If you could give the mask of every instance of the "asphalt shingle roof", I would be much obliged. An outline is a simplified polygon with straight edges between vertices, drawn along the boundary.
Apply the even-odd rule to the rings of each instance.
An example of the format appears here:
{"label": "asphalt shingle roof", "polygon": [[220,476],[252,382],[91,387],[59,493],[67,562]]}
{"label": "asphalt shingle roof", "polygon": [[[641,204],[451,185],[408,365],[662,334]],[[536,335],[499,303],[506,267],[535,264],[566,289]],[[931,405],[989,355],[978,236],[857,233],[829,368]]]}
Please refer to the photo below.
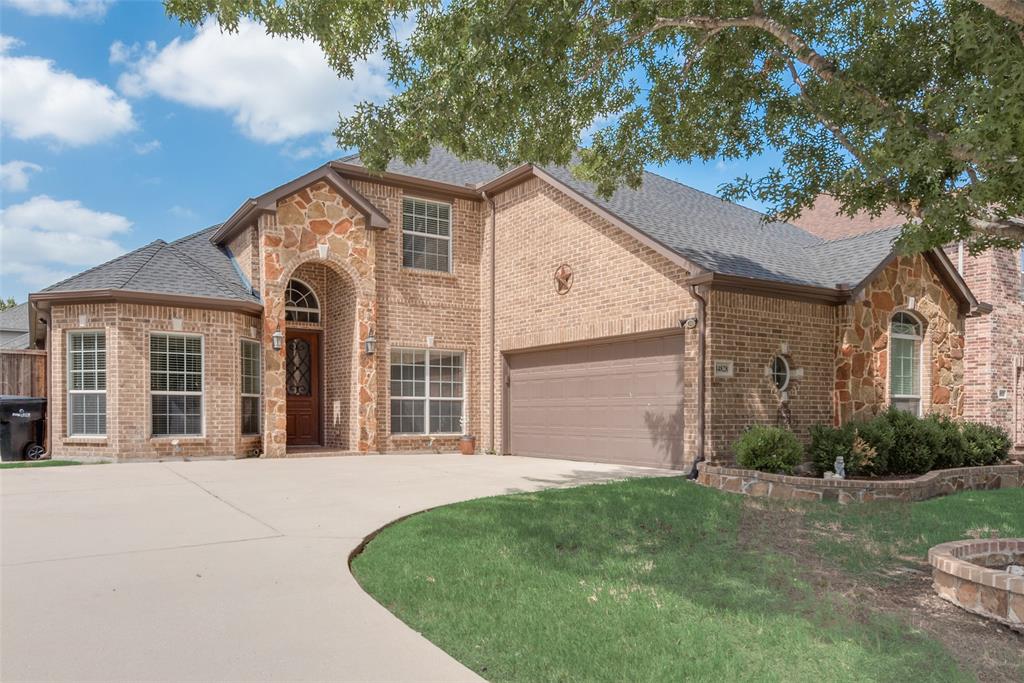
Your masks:
{"label": "asphalt shingle roof", "polygon": [[6,310],[0,311],[0,330],[9,331],[23,331],[27,332],[29,329],[29,308],[27,303],[22,303]]}
{"label": "asphalt shingle roof", "polygon": [[[771,221],[760,213],[649,172],[638,189],[620,188],[610,199],[599,197],[593,186],[575,178],[567,167],[543,168],[553,178],[706,271],[779,282],[833,288],[840,284],[854,286],[864,280],[891,252],[900,227],[891,227],[841,239],[825,240],[789,223]],[[210,237],[219,226],[213,226],[170,243],[159,240],[46,288],[44,292],[107,289],[211,297],[250,302],[258,301],[226,250],[211,243]],[[503,170],[485,162],[460,160],[449,152],[436,147],[426,161],[410,165],[395,160],[388,168],[389,172],[461,186],[477,187],[501,175]],[[360,164],[356,155],[338,160],[345,163]]]}
{"label": "asphalt shingle roof", "polygon": [[220,298],[242,301],[258,301],[232,262],[227,251],[211,243],[208,237],[220,226],[213,226],[170,243],[159,240],[46,288],[43,292],[73,291],[105,289]]}
{"label": "asphalt shingle roof", "polygon": [[[647,171],[638,189],[621,188],[609,199],[601,198],[591,184],[576,179],[567,167],[542,167],[549,175],[696,265],[711,272],[787,283],[833,288],[840,284],[858,285],[892,250],[892,242],[899,233],[899,227],[879,230],[852,238],[827,241],[789,223],[770,221],[765,215]],[[462,162],[455,155],[436,147],[427,160],[411,165],[396,160],[387,168],[389,172],[460,185],[481,185],[503,174],[499,167],[476,161]],[[359,164],[358,155],[340,159],[345,163]]]}

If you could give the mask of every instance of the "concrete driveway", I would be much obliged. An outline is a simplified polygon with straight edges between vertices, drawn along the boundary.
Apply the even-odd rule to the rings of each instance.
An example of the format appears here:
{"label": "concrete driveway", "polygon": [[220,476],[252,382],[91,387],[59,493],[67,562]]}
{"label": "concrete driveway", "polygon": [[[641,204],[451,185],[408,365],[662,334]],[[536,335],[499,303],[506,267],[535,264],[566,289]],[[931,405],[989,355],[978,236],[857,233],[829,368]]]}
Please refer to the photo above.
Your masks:
{"label": "concrete driveway", "polygon": [[402,623],[362,591],[347,569],[347,557],[366,535],[395,518],[427,508],[476,497],[642,476],[679,474],[641,468],[513,457],[434,455],[393,455],[364,457],[150,463],[0,471],[0,510],[2,514],[2,628],[0,678],[6,682],[34,680],[100,681],[269,680],[449,681],[478,680],[475,675]]}

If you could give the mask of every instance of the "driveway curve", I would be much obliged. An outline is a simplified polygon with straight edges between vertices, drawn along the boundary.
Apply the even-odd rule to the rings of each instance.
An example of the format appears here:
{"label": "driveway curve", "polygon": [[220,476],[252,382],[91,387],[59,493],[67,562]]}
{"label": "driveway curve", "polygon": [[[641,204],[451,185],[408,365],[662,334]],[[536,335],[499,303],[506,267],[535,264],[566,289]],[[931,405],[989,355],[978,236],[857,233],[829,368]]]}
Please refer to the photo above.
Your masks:
{"label": "driveway curve", "polygon": [[390,455],[382,456],[146,463],[0,471],[0,592],[0,679],[7,681],[272,681],[479,681],[474,674],[398,620],[361,590],[347,568],[347,556],[368,534],[395,519],[428,508],[472,498],[642,476],[674,475],[678,472],[589,463],[512,457],[437,455]]}

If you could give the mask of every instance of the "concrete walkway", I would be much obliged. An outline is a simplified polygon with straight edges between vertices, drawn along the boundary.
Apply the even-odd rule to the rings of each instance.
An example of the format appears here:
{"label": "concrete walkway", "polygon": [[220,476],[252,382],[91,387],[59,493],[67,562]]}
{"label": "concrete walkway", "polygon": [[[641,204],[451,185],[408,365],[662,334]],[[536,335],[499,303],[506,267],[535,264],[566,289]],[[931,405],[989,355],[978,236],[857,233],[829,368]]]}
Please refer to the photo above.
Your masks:
{"label": "concrete walkway", "polygon": [[396,518],[434,506],[482,496],[669,473],[656,470],[574,462],[492,456],[394,455],[361,457],[123,464],[0,471],[0,501],[2,544],[0,675],[3,681],[245,681],[266,680],[453,681],[478,680],[475,675],[391,615],[361,590],[347,569],[347,556],[367,534]]}

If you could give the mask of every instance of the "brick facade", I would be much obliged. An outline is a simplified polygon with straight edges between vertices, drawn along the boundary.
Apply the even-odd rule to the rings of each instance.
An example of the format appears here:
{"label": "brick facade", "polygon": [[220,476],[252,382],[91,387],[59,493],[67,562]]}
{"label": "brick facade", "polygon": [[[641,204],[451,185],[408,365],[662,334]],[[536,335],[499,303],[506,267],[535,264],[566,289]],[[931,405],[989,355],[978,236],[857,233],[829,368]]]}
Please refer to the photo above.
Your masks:
{"label": "brick facade", "polygon": [[[990,250],[976,256],[963,254],[963,277],[979,300],[992,305],[991,314],[967,320],[966,326],[965,372],[969,380],[966,384],[965,417],[1000,425],[1010,433],[1016,450],[1024,453],[1024,283],[1019,252],[1004,250]],[[954,262],[959,262],[959,253],[955,247],[947,250]]]}
{"label": "brick facade", "polygon": [[[245,455],[260,446],[270,458],[288,455],[284,349],[273,349],[274,333],[309,326],[321,333],[321,443],[329,449],[362,452],[455,450],[459,436],[392,435],[390,425],[390,356],[393,348],[432,349],[464,353],[463,431],[477,436],[478,449],[506,452],[505,362],[511,354],[540,348],[680,330],[680,322],[697,315],[698,308],[685,283],[693,271],[540,178],[531,178],[500,191],[489,201],[387,181],[353,180],[351,186],[387,219],[387,228],[371,229],[349,190],[321,180],[289,192],[226,243],[240,271],[262,296],[263,317],[221,311],[121,304],[54,305],[51,341],[53,377],[63,377],[63,335],[86,315],[88,324],[107,328],[111,354],[108,437],[99,443],[55,438],[55,454],[149,457],[175,454],[167,439],[149,439],[145,348],[148,331],[178,328],[203,334],[206,344],[206,432],[202,439],[179,438],[179,455]],[[714,463],[732,460],[731,444],[750,423],[785,424],[805,440],[810,426],[876,410],[886,403],[884,347],[876,348],[885,315],[911,295],[936,336],[929,361],[937,361],[931,401],[960,414],[962,323],[950,298],[922,258],[897,261],[875,278],[861,301],[848,305],[699,288],[706,301],[707,339],[705,456]],[[441,274],[402,266],[402,200],[406,196],[449,203],[452,217],[452,272]],[[238,345],[248,335],[263,342],[262,438],[240,438]],[[683,465],[697,456],[698,329],[683,329]],[[321,321],[313,325],[285,321],[284,293],[293,276],[311,286],[320,303]],[[792,379],[782,395],[766,370],[776,354],[786,358]],[[64,431],[63,378],[53,386],[54,436]],[[564,264],[573,270],[573,286],[562,295],[556,290],[554,272]],[[716,360],[732,361],[732,377],[718,377],[711,369]],[[376,337],[376,354],[366,354],[366,340]],[[894,305],[880,306],[886,295]]]}
{"label": "brick facade", "polygon": [[[680,321],[695,314],[695,304],[683,285],[688,272],[549,185],[533,178],[495,197],[495,352],[490,360],[494,379],[481,373],[479,391],[484,400],[481,412],[494,418],[492,443],[490,425],[483,444],[500,452],[505,452],[502,434],[503,355],[533,348],[679,328]],[[484,232],[484,256],[481,269],[487,303],[482,312],[482,363],[486,368],[490,342],[491,228],[487,213]],[[684,385],[696,387],[696,332],[687,332]],[[570,266],[575,276],[569,292],[561,296],[555,289],[554,274],[562,263]],[[684,458],[688,463],[694,458],[696,419],[684,422]],[[686,415],[695,415],[696,393],[689,391],[683,408]]]}
{"label": "brick facade", "polygon": [[[59,305],[52,308],[48,344],[52,378],[48,409],[52,449],[58,456],[101,456],[121,459],[210,455],[245,456],[260,448],[260,437],[241,435],[240,349],[241,339],[258,339],[260,324],[257,317],[235,312],[120,303]],[[204,427],[202,436],[151,437],[151,396],[149,390],[149,337],[154,331],[197,335],[203,338],[204,365],[203,400]],[[67,341],[69,331],[101,330],[105,332],[107,351],[107,428],[105,437],[68,436],[68,416]]]}
{"label": "brick facade", "polygon": [[[732,377],[716,377],[712,371],[708,376],[708,412],[706,457],[711,462],[732,460],[732,443],[752,424],[788,426],[803,440],[807,441],[810,425],[830,422],[832,418],[831,400],[834,378],[836,307],[826,304],[818,304],[730,292],[713,292],[708,297],[708,322],[707,343],[709,362],[728,361],[733,365]],[[790,366],[791,379],[784,396],[776,387],[767,370],[776,355],[784,357]]]}

